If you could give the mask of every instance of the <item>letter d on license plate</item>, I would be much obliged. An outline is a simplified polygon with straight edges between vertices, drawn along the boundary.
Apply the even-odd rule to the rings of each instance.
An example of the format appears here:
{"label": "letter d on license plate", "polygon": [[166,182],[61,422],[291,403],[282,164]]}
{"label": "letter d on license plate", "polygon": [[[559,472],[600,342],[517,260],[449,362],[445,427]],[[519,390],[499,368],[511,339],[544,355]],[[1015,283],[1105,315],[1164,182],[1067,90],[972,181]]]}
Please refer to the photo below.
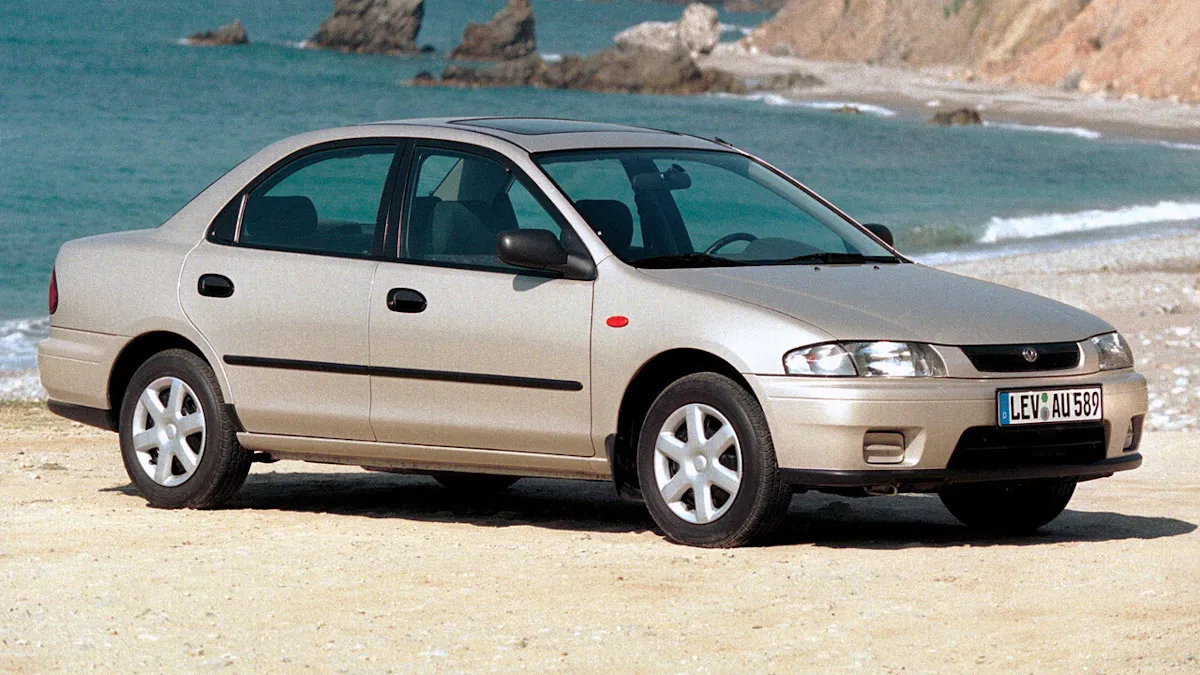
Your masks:
{"label": "letter d on license plate", "polygon": [[1058,389],[1018,390],[998,391],[997,396],[999,426],[1064,423],[1098,420],[1103,419],[1103,400],[1101,386]]}

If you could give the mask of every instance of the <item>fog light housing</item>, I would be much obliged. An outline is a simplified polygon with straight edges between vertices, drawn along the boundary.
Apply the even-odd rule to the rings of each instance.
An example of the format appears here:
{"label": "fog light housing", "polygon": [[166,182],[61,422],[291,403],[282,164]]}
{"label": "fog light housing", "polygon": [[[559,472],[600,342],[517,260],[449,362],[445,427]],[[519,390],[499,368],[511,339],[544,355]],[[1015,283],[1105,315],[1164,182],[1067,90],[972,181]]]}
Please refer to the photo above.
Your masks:
{"label": "fog light housing", "polygon": [[905,440],[903,434],[896,432],[883,432],[871,431],[864,434],[863,449],[864,461],[869,464],[898,464],[903,462],[905,457]]}
{"label": "fog light housing", "polygon": [[1141,440],[1144,417],[1140,415],[1132,418],[1129,425],[1124,442],[1123,447],[1123,452],[1132,452],[1138,449]]}

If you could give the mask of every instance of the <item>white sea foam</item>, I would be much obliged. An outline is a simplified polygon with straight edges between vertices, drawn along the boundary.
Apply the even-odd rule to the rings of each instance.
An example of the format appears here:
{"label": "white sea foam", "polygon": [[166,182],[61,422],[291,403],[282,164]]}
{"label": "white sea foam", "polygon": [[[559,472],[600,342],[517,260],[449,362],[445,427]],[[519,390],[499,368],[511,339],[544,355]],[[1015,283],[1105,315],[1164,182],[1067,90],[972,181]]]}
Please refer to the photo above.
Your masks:
{"label": "white sea foam", "polygon": [[848,107],[857,109],[862,112],[882,117],[894,117],[896,112],[885,107],[869,104],[841,101],[821,101],[799,100],[786,97],[776,93],[766,92],[759,92],[751,94],[742,95],[736,94],[717,94],[716,97],[723,98],[759,102],[770,106],[781,107],[804,108],[822,110],[836,110]]}
{"label": "white sea foam", "polygon": [[1163,201],[1153,205],[1138,205],[1109,210],[1091,210],[1073,213],[1054,213],[1012,218],[992,218],[979,242],[988,244],[1011,240],[1027,239],[1103,229],[1162,223],[1175,223],[1200,219],[1200,203]]}
{"label": "white sea foam", "polygon": [[37,345],[49,335],[49,317],[42,318],[0,321],[0,370],[6,371],[32,369],[36,367]]}
{"label": "white sea foam", "polygon": [[0,400],[43,400],[45,396],[36,367],[37,345],[49,335],[49,317],[43,318],[0,321]]}
{"label": "white sea foam", "polygon": [[1163,141],[1158,141],[1161,146],[1173,149],[1186,150],[1191,150],[1195,151],[1200,150],[1200,144]]}
{"label": "white sea foam", "polygon": [[1095,140],[1102,137],[1101,133],[1091,129],[1080,127],[1066,127],[1043,125],[1028,125],[1013,123],[998,123],[985,121],[983,126],[1011,130],[1070,135],[1090,140]]}
{"label": "white sea foam", "polygon": [[0,371],[0,401],[34,401],[45,400],[47,396],[41,385],[39,374],[35,369],[25,371]]}
{"label": "white sea foam", "polygon": [[558,53],[544,53],[540,55],[545,63],[557,63],[563,61],[563,55]]}
{"label": "white sea foam", "polygon": [[744,26],[735,24],[720,23],[719,28],[722,33],[737,33],[743,35],[743,36],[748,35],[753,31],[753,27]]}

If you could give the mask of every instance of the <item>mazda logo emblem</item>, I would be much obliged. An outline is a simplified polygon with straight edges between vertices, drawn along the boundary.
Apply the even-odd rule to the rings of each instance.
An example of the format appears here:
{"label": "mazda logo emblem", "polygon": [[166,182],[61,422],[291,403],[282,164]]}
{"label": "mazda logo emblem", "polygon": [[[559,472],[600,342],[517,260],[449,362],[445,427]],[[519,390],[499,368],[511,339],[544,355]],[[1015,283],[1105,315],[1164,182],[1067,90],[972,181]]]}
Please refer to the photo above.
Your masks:
{"label": "mazda logo emblem", "polygon": [[1039,355],[1036,349],[1032,347],[1027,347],[1022,350],[1022,355],[1025,360],[1030,363],[1034,363],[1038,358]]}

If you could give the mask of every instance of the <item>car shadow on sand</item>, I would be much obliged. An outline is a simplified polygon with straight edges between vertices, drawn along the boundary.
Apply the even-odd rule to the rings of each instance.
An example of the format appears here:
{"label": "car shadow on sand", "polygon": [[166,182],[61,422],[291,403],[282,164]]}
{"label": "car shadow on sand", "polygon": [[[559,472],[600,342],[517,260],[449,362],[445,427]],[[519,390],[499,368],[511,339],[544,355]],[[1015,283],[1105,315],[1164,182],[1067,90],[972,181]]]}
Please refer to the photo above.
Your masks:
{"label": "car shadow on sand", "polygon": [[[532,526],[551,529],[586,532],[637,533],[657,530],[643,506],[620,500],[609,482],[570,480],[524,479],[508,490],[490,494],[474,495],[444,488],[430,477],[375,473],[280,473],[253,473],[226,509],[267,510],[331,514],[343,516],[465,523],[486,527]],[[1178,536],[1196,531],[1196,524],[1172,518],[1069,510],[1034,535],[1001,537],[971,531],[957,522],[934,495],[902,495],[890,497],[848,498],[808,492],[794,497],[783,528],[767,545],[811,545],[842,548],[890,549],[934,547],[1053,544],[1063,542],[1093,542]],[[104,490],[138,495],[132,484]]]}

